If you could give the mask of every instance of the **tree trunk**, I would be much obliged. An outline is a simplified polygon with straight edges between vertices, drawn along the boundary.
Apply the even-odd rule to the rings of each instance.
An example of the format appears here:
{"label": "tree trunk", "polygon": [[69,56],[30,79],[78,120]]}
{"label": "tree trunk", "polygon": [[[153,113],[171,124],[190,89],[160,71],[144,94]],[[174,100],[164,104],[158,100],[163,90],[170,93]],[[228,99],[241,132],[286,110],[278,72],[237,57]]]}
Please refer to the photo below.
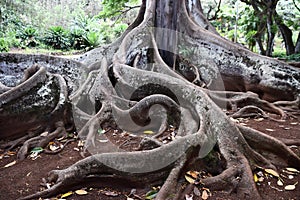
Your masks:
{"label": "tree trunk", "polygon": [[[300,167],[300,158],[281,141],[257,131],[234,123],[221,109],[228,109],[234,113],[233,117],[240,117],[250,112],[257,112],[270,118],[266,112],[278,115],[274,120],[287,117],[284,109],[291,111],[299,111],[300,76],[299,70],[277,60],[258,55],[215,34],[200,26],[196,22],[193,10],[186,6],[195,5],[193,0],[144,1],[138,20],[114,43],[88,52],[79,59],[82,63],[66,60],[62,66],[60,60],[54,57],[55,62],[49,63],[50,58],[34,59],[30,56],[26,56],[28,62],[33,60],[53,72],[47,74],[45,68],[38,66],[29,67],[21,83],[9,86],[7,81],[0,85],[1,122],[13,118],[14,123],[1,123],[2,130],[9,130],[4,137],[8,138],[10,129],[24,130],[16,139],[4,144],[10,148],[20,145],[19,157],[24,159],[27,152],[36,145],[45,146],[54,138],[63,135],[71,118],[80,139],[85,139],[85,149],[94,155],[81,160],[67,168],[50,172],[48,180],[51,187],[24,198],[50,197],[62,191],[69,191],[70,187],[92,177],[109,177],[118,178],[135,183],[154,184],[159,180],[162,185],[155,199],[181,199],[188,190],[183,182],[184,173],[190,169],[206,170],[213,176],[200,178],[205,187],[211,190],[235,190],[237,199],[261,199],[251,172],[258,167],[276,170],[277,163],[283,166]],[[130,132],[140,143],[129,151],[111,142],[106,145],[97,141],[111,139],[108,133],[111,128]],[[14,108],[20,100],[30,108],[24,112],[34,123],[23,123],[24,119],[15,118]],[[80,66],[81,71],[59,71],[72,64]],[[162,142],[165,134],[169,134],[172,129],[174,134],[172,141]],[[21,61],[16,59],[8,62],[6,54],[2,54],[2,65]],[[44,119],[49,119],[50,127],[45,126]],[[31,98],[36,99],[37,107],[32,105]],[[77,78],[73,79],[74,75],[82,74],[82,79]],[[80,86],[72,91],[70,85]],[[42,126],[37,126],[42,118]],[[150,129],[154,134],[146,134]],[[278,100],[290,100],[272,103]],[[68,102],[72,102],[72,107],[68,106]],[[17,112],[22,113],[21,107]]]}
{"label": "tree trunk", "polygon": [[295,47],[292,38],[293,34],[291,30],[284,24],[282,19],[275,11],[275,22],[276,22],[278,27],[279,27],[281,33],[284,40],[286,52],[287,55],[291,55],[295,53]]}
{"label": "tree trunk", "polygon": [[296,43],[295,52],[296,53],[300,53],[300,32],[299,32]]}

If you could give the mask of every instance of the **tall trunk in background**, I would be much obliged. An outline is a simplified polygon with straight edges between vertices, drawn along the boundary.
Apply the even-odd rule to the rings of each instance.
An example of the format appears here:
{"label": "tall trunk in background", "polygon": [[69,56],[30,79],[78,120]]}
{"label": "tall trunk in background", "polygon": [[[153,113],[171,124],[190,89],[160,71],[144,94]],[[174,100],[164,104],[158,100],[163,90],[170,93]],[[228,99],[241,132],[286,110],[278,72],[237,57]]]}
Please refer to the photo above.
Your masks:
{"label": "tall trunk in background", "polygon": [[288,26],[285,25],[282,19],[275,10],[274,17],[275,21],[280,30],[282,36],[284,41],[286,52],[287,55],[291,55],[295,53],[295,48],[292,37],[293,35],[292,31],[290,30]]}

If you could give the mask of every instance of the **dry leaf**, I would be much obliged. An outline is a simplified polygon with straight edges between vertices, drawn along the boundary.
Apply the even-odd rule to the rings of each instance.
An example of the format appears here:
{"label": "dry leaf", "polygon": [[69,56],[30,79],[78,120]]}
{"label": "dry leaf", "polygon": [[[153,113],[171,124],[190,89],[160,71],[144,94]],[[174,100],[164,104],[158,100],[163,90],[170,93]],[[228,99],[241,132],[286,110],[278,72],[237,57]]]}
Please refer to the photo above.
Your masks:
{"label": "dry leaf", "polygon": [[254,121],[260,122],[264,120],[264,118],[258,118],[253,120],[256,120]]}
{"label": "dry leaf", "polygon": [[294,168],[287,168],[285,169],[291,172],[298,173],[300,172],[296,169]]}
{"label": "dry leaf", "polygon": [[193,184],[195,183],[195,179],[189,176],[185,175],[185,179],[190,183]]}
{"label": "dry leaf", "polygon": [[264,181],[264,177],[259,177],[258,180],[258,182],[263,182]]}
{"label": "dry leaf", "polygon": [[268,128],[264,130],[267,130],[265,131],[273,132],[274,130],[275,129],[270,129]]}
{"label": "dry leaf", "polygon": [[254,181],[255,183],[258,182],[258,178],[256,174],[253,175]]}
{"label": "dry leaf", "polygon": [[287,187],[286,185],[284,189],[287,190],[291,191],[289,190],[293,190],[297,187],[294,185],[287,185]]}
{"label": "dry leaf", "polygon": [[84,145],[84,141],[83,140],[79,140],[78,143],[77,147],[78,146],[79,147],[83,147]]}
{"label": "dry leaf", "polygon": [[6,168],[10,167],[14,165],[15,165],[17,161],[12,161],[14,162],[9,163],[3,167]]}
{"label": "dry leaf", "polygon": [[293,122],[289,124],[293,125],[297,125],[299,123],[297,122]]}
{"label": "dry leaf", "polygon": [[264,169],[266,173],[267,171],[267,173],[279,178],[279,174],[274,170],[272,169]]}
{"label": "dry leaf", "polygon": [[107,191],[103,193],[107,196],[111,196],[114,197],[118,196],[118,193],[110,191]]}
{"label": "dry leaf", "polygon": [[277,185],[279,186],[283,186],[283,182],[279,179],[278,178]]}
{"label": "dry leaf", "polygon": [[288,175],[289,180],[290,179],[293,179],[295,177],[292,175]]}
{"label": "dry leaf", "polygon": [[88,192],[84,190],[76,190],[75,193],[79,195],[84,195],[88,194]]}
{"label": "dry leaf", "polygon": [[68,192],[62,195],[60,198],[64,198],[72,195],[74,193],[71,191],[69,192]]}
{"label": "dry leaf", "polygon": [[155,133],[151,130],[146,130],[142,133],[146,134],[150,134],[150,135]]}
{"label": "dry leaf", "polygon": [[59,147],[55,145],[50,145],[49,148],[51,151],[55,151],[59,149]]}
{"label": "dry leaf", "polygon": [[187,174],[196,179],[198,177],[199,173],[200,172],[194,171],[188,171]]}
{"label": "dry leaf", "polygon": [[193,195],[190,195],[186,194],[185,196],[185,200],[193,200]]}
{"label": "dry leaf", "polygon": [[209,196],[207,191],[205,189],[202,193],[201,199],[202,198],[203,200],[207,200]]}

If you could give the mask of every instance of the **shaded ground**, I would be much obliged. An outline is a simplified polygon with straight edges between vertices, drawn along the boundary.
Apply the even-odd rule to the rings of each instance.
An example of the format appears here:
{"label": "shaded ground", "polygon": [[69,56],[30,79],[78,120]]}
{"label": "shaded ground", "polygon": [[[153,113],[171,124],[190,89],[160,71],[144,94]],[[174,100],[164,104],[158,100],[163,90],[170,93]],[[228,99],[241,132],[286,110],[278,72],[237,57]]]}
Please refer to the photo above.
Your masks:
{"label": "shaded ground", "polygon": [[[3,150],[0,151],[0,199],[13,200],[19,197],[33,193],[44,188],[41,184],[42,178],[46,177],[48,172],[54,169],[62,169],[81,159],[80,141],[73,141],[66,146],[64,150],[57,154],[53,155],[41,153],[34,159],[29,157],[23,161],[18,161],[12,166],[4,168],[4,166],[16,160],[16,156],[12,151],[10,155],[4,154]],[[89,194],[83,195],[73,194],[65,199],[72,199],[76,200],[85,199],[98,199],[117,200],[126,199],[133,189],[136,189],[135,196],[131,195],[131,199],[145,199],[145,195],[148,191],[152,190],[152,186],[141,187],[131,186],[130,183],[125,182],[101,179],[97,184],[83,185],[78,188],[86,190]],[[300,115],[297,119],[291,118],[284,122],[276,122],[265,119],[239,119],[237,123],[242,123],[246,126],[252,127],[265,133],[280,138],[300,139]],[[297,184],[295,189],[291,191],[284,190],[284,186],[288,185],[300,182],[300,175],[296,175],[290,176],[283,172],[281,175],[284,181],[284,185],[279,187],[277,184],[277,178],[266,176],[262,182],[258,183],[258,187],[263,199],[288,199],[300,199],[300,186]],[[125,140],[120,137],[121,133],[117,132],[113,133],[111,129],[109,138],[118,144],[126,145],[130,148],[135,145],[135,141],[130,140],[130,143],[124,143]],[[211,196],[207,199],[235,199],[234,194],[229,195],[225,192],[212,192]],[[300,156],[300,146],[290,146]],[[201,197],[196,195],[194,190],[193,194],[195,199],[201,199]],[[123,138],[129,139],[130,135],[122,134]],[[57,198],[62,197],[59,194]],[[188,185],[187,181],[183,179],[186,183]]]}

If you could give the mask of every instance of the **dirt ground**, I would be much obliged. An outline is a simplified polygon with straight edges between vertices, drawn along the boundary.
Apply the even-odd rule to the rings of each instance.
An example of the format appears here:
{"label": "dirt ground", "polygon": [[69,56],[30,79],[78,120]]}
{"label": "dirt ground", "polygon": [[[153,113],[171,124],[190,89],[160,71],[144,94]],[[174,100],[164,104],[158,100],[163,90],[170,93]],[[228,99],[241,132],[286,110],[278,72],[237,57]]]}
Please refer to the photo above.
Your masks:
{"label": "dirt ground", "polygon": [[[0,149],[0,200],[13,200],[25,195],[31,194],[45,188],[44,186],[41,186],[42,178],[47,177],[47,173],[54,169],[62,169],[74,163],[82,158],[78,145],[78,140],[68,144],[60,153],[53,155],[46,154],[42,152],[34,159],[29,157],[22,161],[17,161],[14,165],[7,167],[4,166],[17,160],[14,152],[10,152],[9,155]],[[141,187],[133,186],[126,182],[118,181],[107,179],[102,179],[96,183],[98,184],[80,185],[72,191],[72,195],[63,198],[61,194],[51,199],[66,199],[70,200],[97,199],[109,200],[144,199],[147,192],[152,190],[152,186]],[[277,185],[277,178],[264,175],[264,180],[257,181],[257,186],[263,199],[290,200],[300,200],[300,185],[295,183],[300,182],[300,175],[294,174],[287,174],[279,168],[280,176],[282,177],[284,185],[282,186]],[[280,138],[300,139],[300,116],[296,116],[299,118],[293,118],[289,119],[284,122],[276,122],[266,119],[239,119],[238,123],[254,128],[272,136]],[[224,191],[212,192],[208,199],[216,200],[227,199],[235,199],[234,192],[229,194]],[[296,184],[296,188],[290,191],[284,190],[284,186]],[[290,148],[300,156],[300,146],[292,146]],[[86,190],[87,194],[83,195],[79,195],[74,192],[78,189]],[[202,199],[200,194],[194,191],[194,199]],[[134,195],[129,195],[132,191],[136,191]],[[183,181],[188,182],[183,177]]]}

